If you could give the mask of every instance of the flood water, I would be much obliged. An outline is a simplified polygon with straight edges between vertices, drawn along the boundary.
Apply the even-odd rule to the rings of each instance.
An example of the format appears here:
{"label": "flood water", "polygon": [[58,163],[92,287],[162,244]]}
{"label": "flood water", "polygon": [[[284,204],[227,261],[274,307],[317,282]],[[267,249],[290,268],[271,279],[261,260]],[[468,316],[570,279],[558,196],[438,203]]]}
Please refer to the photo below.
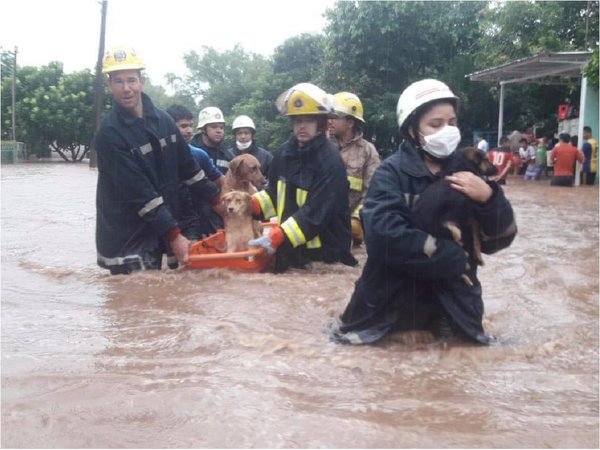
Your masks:
{"label": "flood water", "polygon": [[[3,165],[1,172],[1,447],[135,447],[139,448],[190,447],[345,447],[505,447],[598,448],[599,439],[598,187],[555,188],[548,181],[526,182],[511,178],[505,191],[516,212],[520,232],[509,249],[488,257],[480,273],[486,305],[485,328],[500,339],[498,346],[449,345],[446,349],[428,342],[426,334],[396,334],[373,346],[342,346],[331,343],[324,332],[325,324],[344,309],[361,269],[335,265],[320,265],[283,274],[240,274],[222,270],[184,270],[140,273],[129,276],[111,276],[96,266],[94,241],[96,172],[83,165],[55,164]],[[361,248],[356,254],[362,263],[366,256]]]}

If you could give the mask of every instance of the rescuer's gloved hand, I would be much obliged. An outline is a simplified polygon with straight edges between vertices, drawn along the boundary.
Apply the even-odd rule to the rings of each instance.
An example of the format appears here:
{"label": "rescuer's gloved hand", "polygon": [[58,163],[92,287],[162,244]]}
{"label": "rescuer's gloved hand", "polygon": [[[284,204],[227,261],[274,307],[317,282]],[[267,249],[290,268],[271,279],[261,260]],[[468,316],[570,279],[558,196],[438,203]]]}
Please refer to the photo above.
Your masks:
{"label": "rescuer's gloved hand", "polygon": [[269,255],[274,254],[276,250],[285,240],[285,235],[278,225],[271,230],[267,236],[262,236],[258,238],[250,240],[247,244],[251,247],[258,248],[262,248],[266,250]]}

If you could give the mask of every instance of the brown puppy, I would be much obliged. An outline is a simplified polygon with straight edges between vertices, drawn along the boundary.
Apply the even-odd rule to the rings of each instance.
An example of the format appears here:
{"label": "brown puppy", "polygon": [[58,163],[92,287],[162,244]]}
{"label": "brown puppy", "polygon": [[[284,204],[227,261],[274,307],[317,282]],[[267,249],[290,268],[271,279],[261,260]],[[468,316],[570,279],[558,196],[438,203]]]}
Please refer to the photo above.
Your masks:
{"label": "brown puppy", "polygon": [[265,179],[260,169],[260,162],[253,156],[249,154],[243,154],[237,156],[230,161],[228,170],[225,176],[224,185],[221,192],[226,193],[235,190],[246,192],[250,194],[256,193],[258,188],[263,186]]}
{"label": "brown puppy", "polygon": [[262,231],[260,223],[252,219],[252,214],[251,195],[245,192],[233,190],[227,193],[221,197],[223,213],[224,228],[228,253],[248,251],[248,241],[260,236]]}

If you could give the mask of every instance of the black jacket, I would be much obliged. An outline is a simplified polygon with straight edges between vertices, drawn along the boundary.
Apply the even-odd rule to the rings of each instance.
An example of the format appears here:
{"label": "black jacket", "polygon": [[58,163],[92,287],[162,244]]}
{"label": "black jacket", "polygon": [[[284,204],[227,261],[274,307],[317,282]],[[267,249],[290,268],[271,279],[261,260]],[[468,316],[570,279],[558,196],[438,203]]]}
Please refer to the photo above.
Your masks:
{"label": "black jacket", "polygon": [[261,204],[264,219],[276,215],[286,236],[286,241],[278,251],[277,255],[278,271],[284,270],[289,266],[301,267],[310,261],[341,262],[348,265],[354,265],[358,263],[350,253],[351,243],[350,214],[347,198],[349,188],[345,168],[336,147],[323,135],[319,135],[307,146],[300,150],[297,139],[292,136],[274,155],[268,176],[269,182],[266,189],[255,194]]}
{"label": "black jacket", "polygon": [[209,155],[212,160],[214,165],[220,170],[224,176],[227,172],[229,167],[229,163],[234,157],[233,153],[228,149],[224,148],[221,144],[215,147],[209,146],[205,144],[201,133],[195,135],[190,143],[194,146],[202,149]]}
{"label": "black jacket", "polygon": [[239,150],[235,145],[228,150],[235,156],[233,157],[238,156],[244,154],[249,154],[257,158],[261,166],[261,171],[264,176],[268,176],[268,174],[272,160],[273,160],[273,154],[265,149],[256,145],[256,143],[253,139],[251,146],[245,150]]}
{"label": "black jacket", "polygon": [[[448,314],[469,337],[478,340],[483,331],[481,325],[483,310],[480,287],[475,266],[468,272],[475,285],[469,290],[462,281],[455,283],[465,271],[467,258],[462,248],[451,240],[437,239],[414,227],[411,209],[421,193],[436,180],[412,145],[404,141],[397,152],[384,161],[374,174],[361,213],[368,258],[350,301],[341,317],[341,324],[333,338],[343,342],[374,342],[395,329],[409,329],[426,328],[435,315]],[[483,253],[492,253],[510,245],[516,233],[513,211],[502,190],[496,183],[489,183],[493,190],[493,195],[486,203],[475,207],[474,214],[481,226]],[[458,293],[455,287],[464,285],[465,289]]]}
{"label": "black jacket", "polygon": [[113,101],[113,109],[105,116],[95,137],[98,160],[96,243],[98,264],[114,273],[121,273],[139,269],[160,267],[160,259],[167,248],[164,238],[167,233],[178,225],[176,218],[178,213],[177,188],[180,182],[187,184],[197,198],[210,202],[218,192],[218,187],[206,178],[196,162],[171,117],[163,111],[154,107],[148,95],[142,94],[144,117],[134,118]]}

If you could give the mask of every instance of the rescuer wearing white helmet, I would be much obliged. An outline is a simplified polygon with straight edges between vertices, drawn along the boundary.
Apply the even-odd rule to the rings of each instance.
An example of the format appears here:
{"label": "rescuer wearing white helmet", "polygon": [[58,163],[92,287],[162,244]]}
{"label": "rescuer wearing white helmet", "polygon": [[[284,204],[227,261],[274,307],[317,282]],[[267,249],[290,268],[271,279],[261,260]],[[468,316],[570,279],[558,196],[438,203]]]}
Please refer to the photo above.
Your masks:
{"label": "rescuer wearing white helmet", "polygon": [[282,114],[290,118],[293,135],[275,152],[269,173],[269,181],[267,187],[253,196],[253,212],[257,218],[268,219],[275,216],[279,224],[269,234],[249,242],[249,246],[265,248],[271,254],[277,250],[276,271],[283,271],[290,267],[303,267],[311,261],[338,262],[348,265],[358,264],[350,252],[351,243],[350,214],[348,202],[348,184],[345,167],[336,147],[326,136],[328,118],[333,114],[333,96],[311,83],[299,83],[280,95],[275,103]]}
{"label": "rescuer wearing white helmet", "polygon": [[230,150],[234,157],[243,154],[250,154],[255,157],[259,161],[262,174],[267,178],[269,169],[273,156],[271,152],[257,145],[255,138],[256,128],[253,120],[248,115],[240,115],[233,120],[232,129],[235,139],[234,146]]}
{"label": "rescuer wearing white helmet", "polygon": [[330,120],[329,128],[332,139],[340,149],[340,154],[345,164],[350,187],[349,202],[352,219],[351,223],[353,243],[356,247],[362,243],[363,235],[359,214],[365,196],[374,172],[380,163],[380,157],[374,145],[363,138],[363,125],[365,121],[363,117],[363,106],[358,96],[349,92],[340,92],[334,95],[334,106],[337,117]]}
{"label": "rescuer wearing white helmet", "polygon": [[[212,209],[211,205],[205,202],[199,202],[194,200],[187,185],[181,184],[178,190],[180,201],[180,213],[179,220],[183,235],[192,241],[198,240],[223,228],[223,219]],[[195,117],[187,107],[179,104],[173,104],[167,108],[166,112],[174,119],[175,123],[189,147],[192,155],[208,179],[222,188],[224,183],[224,176],[214,164],[208,153],[190,143],[194,133],[194,121]]]}
{"label": "rescuer wearing white helmet", "polygon": [[[501,188],[495,182],[487,181],[470,172],[444,172],[453,164],[453,154],[460,140],[457,124],[457,98],[447,85],[437,80],[427,79],[409,85],[400,96],[397,107],[398,123],[403,139],[397,152],[382,162],[375,172],[361,212],[368,258],[345,311],[328,328],[332,340],[341,343],[361,344],[375,342],[395,330],[429,329],[437,339],[462,338],[481,344],[488,344],[490,340],[482,326],[483,306],[481,286],[477,278],[477,263],[471,251],[473,241],[466,229],[463,235],[464,248],[449,237],[434,236],[416,227],[415,209],[419,209],[421,200],[450,189],[469,198],[470,212],[462,212],[464,222],[475,220],[481,231],[481,250],[485,253],[493,253],[510,245],[517,232],[512,209]],[[473,284],[469,286],[461,277],[466,274]]]}
{"label": "rescuer wearing white helmet", "polygon": [[233,154],[227,149],[223,147],[223,142],[225,134],[225,119],[221,110],[217,107],[209,106],[199,111],[197,128],[198,134],[192,139],[191,144],[206,151],[209,155],[218,169],[224,174],[228,171],[229,163],[233,158]]}
{"label": "rescuer wearing white helmet", "polygon": [[193,158],[187,144],[179,132],[172,118],[164,111],[154,106],[150,98],[143,92],[144,82],[141,73],[145,64],[132,48],[118,47],[106,51],[102,72],[108,75],[108,83],[113,99],[113,107],[104,117],[94,139],[98,162],[96,241],[98,265],[114,274],[124,274],[147,269],[160,270],[164,254],[168,254],[169,267],[187,263],[190,242],[181,232],[178,220],[177,185],[187,184],[195,199],[209,203],[218,198],[218,187],[207,179]]}

